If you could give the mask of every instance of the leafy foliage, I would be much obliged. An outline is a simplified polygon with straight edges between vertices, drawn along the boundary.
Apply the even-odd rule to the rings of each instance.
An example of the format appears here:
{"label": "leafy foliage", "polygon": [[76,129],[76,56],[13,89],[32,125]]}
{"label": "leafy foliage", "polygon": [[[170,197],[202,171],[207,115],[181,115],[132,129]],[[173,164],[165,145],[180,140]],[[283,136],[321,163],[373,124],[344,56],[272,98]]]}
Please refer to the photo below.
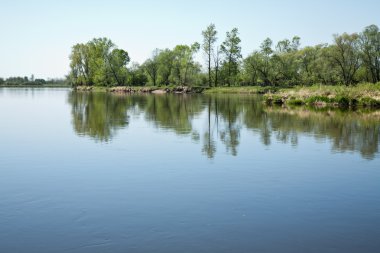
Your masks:
{"label": "leafy foliage", "polygon": [[[300,85],[309,86],[314,84],[333,85],[343,84],[347,86],[365,82],[375,83],[380,81],[380,30],[375,24],[367,27],[360,33],[333,35],[333,44],[322,44],[311,46],[301,47],[301,37],[295,36],[291,39],[284,39],[275,43],[269,38],[265,39],[259,48],[243,59],[241,51],[239,32],[237,27],[226,33],[224,41],[218,45],[217,31],[214,24],[210,24],[202,33],[203,39],[202,45],[196,42],[191,45],[178,45],[171,49],[155,49],[150,57],[141,65],[135,63],[128,66],[130,59],[127,51],[118,48],[107,38],[94,39],[85,44],[77,44],[73,46],[70,58],[70,69],[69,80],[72,85],[120,86],[125,85],[140,86],[149,84],[155,86],[165,85],[186,86],[198,85],[209,86],[241,86],[248,85],[257,86],[286,87]],[[196,55],[201,48],[206,58],[206,65],[203,70],[200,63],[195,61]],[[6,82],[0,80],[0,84]]]}

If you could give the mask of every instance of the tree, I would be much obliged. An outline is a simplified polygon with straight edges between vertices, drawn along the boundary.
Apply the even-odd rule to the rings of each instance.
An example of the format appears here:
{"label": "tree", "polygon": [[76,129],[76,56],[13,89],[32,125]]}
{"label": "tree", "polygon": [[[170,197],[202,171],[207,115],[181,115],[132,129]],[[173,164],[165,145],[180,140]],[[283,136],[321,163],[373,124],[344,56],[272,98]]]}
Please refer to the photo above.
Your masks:
{"label": "tree", "polygon": [[120,86],[126,84],[127,78],[127,70],[126,66],[129,62],[130,60],[129,56],[127,52],[121,49],[113,49],[112,51],[107,57],[108,66],[113,76],[114,80],[118,86]]}
{"label": "tree", "polygon": [[130,65],[132,66],[129,68],[129,76],[128,84],[134,86],[144,86],[147,82],[148,80],[144,72],[144,70],[138,63],[134,62]]}
{"label": "tree", "polygon": [[355,82],[354,77],[356,73],[360,66],[359,57],[359,49],[358,51],[359,43],[359,35],[355,33],[350,35],[350,34],[345,33],[341,35],[334,35],[334,45],[329,47],[329,55],[331,59],[338,67],[340,71],[340,75],[343,83],[346,85],[352,84]]}
{"label": "tree", "polygon": [[227,73],[227,81],[229,87],[233,78],[234,80],[238,72],[239,62],[240,58],[242,57],[240,44],[241,40],[238,36],[238,30],[237,28],[233,28],[230,32],[227,32],[225,41],[222,43],[221,47],[221,51],[224,55],[225,57],[224,64],[226,65]]}
{"label": "tree", "polygon": [[208,79],[209,87],[213,86],[212,85],[211,70],[211,60],[214,50],[214,45],[217,39],[216,34],[217,36],[217,32],[214,24],[210,24],[206,29],[206,30],[202,32],[203,37],[203,41],[202,48],[205,54],[206,54],[208,67]]}
{"label": "tree", "polygon": [[108,56],[112,50],[115,46],[112,41],[106,38],[96,38],[87,43],[89,48],[90,60],[89,62],[90,66],[91,75],[93,80],[94,85],[99,86],[109,86],[113,84],[111,80],[111,72],[108,66]]}
{"label": "tree", "polygon": [[216,52],[214,52],[213,56],[215,72],[215,78],[214,83],[215,87],[218,86],[218,82],[220,65],[221,57],[221,52],[220,47],[219,45],[216,49]]}
{"label": "tree", "polygon": [[200,47],[199,43],[195,43],[190,46],[184,45],[178,45],[174,48],[173,53],[174,58],[173,63],[173,73],[177,82],[178,85],[183,85],[188,84],[189,79],[189,75],[193,74],[195,72],[199,69],[199,65],[194,62],[194,54],[198,51]]}
{"label": "tree", "polygon": [[294,36],[291,42],[287,39],[278,42],[276,47],[277,51],[275,53],[272,57],[272,68],[274,68],[277,73],[275,82],[282,85],[294,85],[299,84],[299,63],[297,58],[297,54],[300,44],[300,39],[298,36]]}
{"label": "tree", "polygon": [[361,59],[362,58],[364,66],[369,74],[370,76],[370,81],[374,83],[380,82],[380,33],[379,28],[375,25],[370,25],[364,29],[364,30],[360,35]]}
{"label": "tree", "polygon": [[88,45],[84,44],[77,44],[73,46],[72,51],[70,55],[70,65],[71,71],[69,75],[69,78],[74,85],[91,85],[92,83],[89,64],[90,58],[89,49]]}
{"label": "tree", "polygon": [[70,66],[71,70],[69,76],[70,82],[74,85],[96,85],[100,86],[119,85],[124,85],[127,80],[127,70],[126,66],[130,60],[128,53],[125,51],[116,47],[111,40],[104,38],[96,38],[84,44],[76,44],[72,49],[70,57]]}
{"label": "tree", "polygon": [[153,53],[151,58],[146,61],[143,65],[144,68],[150,78],[154,87],[155,86],[157,85],[158,74],[159,66],[158,56],[160,52],[160,50],[159,49],[155,49]]}
{"label": "tree", "polygon": [[244,84],[250,85],[254,85],[257,84],[258,78],[258,72],[256,64],[257,64],[256,54],[255,53],[250,55],[243,60],[243,80]]}
{"label": "tree", "polygon": [[173,52],[169,49],[165,49],[160,51],[159,55],[157,56],[157,60],[159,64],[159,70],[158,68],[159,76],[159,83],[165,85],[169,85],[170,83],[170,78],[172,74],[174,60],[174,56]]}
{"label": "tree", "polygon": [[245,59],[245,68],[248,73],[252,73],[249,75],[255,75],[251,72],[256,72],[258,80],[266,86],[273,85],[273,81],[274,77],[273,78],[272,58],[273,52],[272,47],[273,43],[271,39],[267,37],[262,43],[260,47],[262,49],[259,51],[255,51]]}

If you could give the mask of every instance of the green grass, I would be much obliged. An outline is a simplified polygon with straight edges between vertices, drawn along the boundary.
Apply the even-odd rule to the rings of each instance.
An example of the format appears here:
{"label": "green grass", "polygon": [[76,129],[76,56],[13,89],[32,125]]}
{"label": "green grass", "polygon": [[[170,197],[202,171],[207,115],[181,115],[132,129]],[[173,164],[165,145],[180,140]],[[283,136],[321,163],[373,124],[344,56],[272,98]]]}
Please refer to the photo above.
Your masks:
{"label": "green grass", "polygon": [[204,92],[204,93],[209,94],[265,94],[269,92],[275,92],[279,89],[272,87],[251,86],[235,86],[231,87],[216,87],[206,88]]}
{"label": "green grass", "polygon": [[279,91],[274,94],[264,94],[265,100],[268,104],[278,104],[301,105],[303,104],[310,105],[344,107],[354,107],[358,106],[367,107],[380,107],[380,83],[376,84],[371,84],[365,83],[352,86],[328,86],[316,85],[308,87],[297,87],[277,90]]}

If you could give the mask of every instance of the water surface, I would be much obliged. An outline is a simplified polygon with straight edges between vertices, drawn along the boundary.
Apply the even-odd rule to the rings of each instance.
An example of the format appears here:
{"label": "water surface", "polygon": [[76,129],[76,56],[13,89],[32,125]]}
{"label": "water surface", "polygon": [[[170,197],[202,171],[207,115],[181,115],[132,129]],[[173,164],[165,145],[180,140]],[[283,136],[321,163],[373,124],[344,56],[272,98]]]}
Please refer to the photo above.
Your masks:
{"label": "water surface", "polygon": [[101,93],[75,93],[67,89],[10,89],[0,89],[0,252],[247,252],[377,252],[380,248],[380,167],[379,143],[380,139],[380,113],[362,110],[353,112],[323,109],[264,107],[259,97],[232,95],[207,96],[203,95],[116,95]]}

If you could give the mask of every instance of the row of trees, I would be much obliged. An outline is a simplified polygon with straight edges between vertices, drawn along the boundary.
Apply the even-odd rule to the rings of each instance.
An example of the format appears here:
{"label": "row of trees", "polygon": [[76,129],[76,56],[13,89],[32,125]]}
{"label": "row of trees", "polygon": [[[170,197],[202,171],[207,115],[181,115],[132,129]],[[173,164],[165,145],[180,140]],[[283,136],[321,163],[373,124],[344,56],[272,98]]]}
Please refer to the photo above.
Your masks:
{"label": "row of trees", "polygon": [[50,85],[64,85],[66,84],[66,80],[62,79],[50,79],[46,80],[41,78],[34,78],[34,74],[30,77],[26,77],[28,76],[22,77],[11,77],[4,79],[5,78],[0,78],[0,85],[7,86],[37,86],[49,84]]}
{"label": "row of trees", "polygon": [[250,85],[259,83],[266,85],[309,85],[318,83],[323,84],[342,84],[349,85],[361,82],[370,82],[375,83],[380,82],[380,36],[379,27],[372,25],[365,28],[362,33],[334,35],[334,43],[330,45],[324,44],[300,48],[300,37],[294,37],[291,41],[287,39],[280,41],[273,48],[273,42],[268,38],[261,45],[260,50],[255,51],[243,60],[242,72],[242,78],[243,82]]}
{"label": "row of trees", "polygon": [[[203,39],[201,44],[196,42],[191,45],[178,45],[172,49],[155,49],[151,57],[142,64],[131,62],[127,52],[118,48],[107,38],[95,39],[85,44],[77,44],[72,48],[69,79],[73,85],[96,85],[100,86],[129,85],[135,86],[142,85],[195,85],[220,86],[245,85],[284,86],[322,84],[342,84],[349,85],[361,82],[380,82],[380,31],[376,25],[367,26],[361,33],[334,35],[332,44],[323,44],[301,48],[301,37],[295,36],[291,40],[285,39],[274,44],[270,38],[265,39],[258,50],[254,51],[245,58],[242,57],[239,33],[237,27],[227,32],[224,41],[218,44],[218,33],[214,24],[210,24],[202,33]],[[201,50],[205,57],[205,67],[195,61],[195,56]]]}

